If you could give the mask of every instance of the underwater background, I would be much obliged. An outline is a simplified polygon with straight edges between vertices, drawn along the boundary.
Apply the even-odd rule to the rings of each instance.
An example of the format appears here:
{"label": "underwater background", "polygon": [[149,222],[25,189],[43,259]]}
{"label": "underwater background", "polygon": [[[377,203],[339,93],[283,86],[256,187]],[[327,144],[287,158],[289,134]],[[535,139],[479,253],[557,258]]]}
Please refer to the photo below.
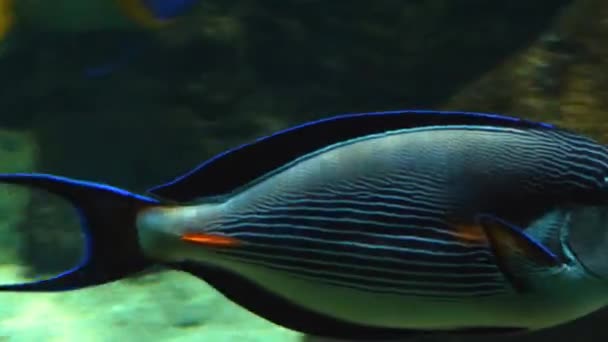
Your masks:
{"label": "underwater background", "polygon": [[[166,25],[129,10],[132,0],[0,0],[0,172],[43,172],[102,182],[141,192],[154,185],[168,181],[215,154],[291,125],[334,114],[401,109],[443,109],[502,113],[557,124],[608,143],[608,2],[604,0],[422,0],[330,1],[308,0],[202,0]],[[323,341],[278,327],[236,306],[195,277],[172,271],[159,271],[98,287],[59,294],[0,294],[0,341],[287,341]],[[58,273],[82,254],[77,222],[68,207],[42,194],[4,187],[0,191],[0,280]],[[608,310],[553,329],[516,337],[491,337],[493,341],[608,341]],[[489,337],[430,336],[406,341],[487,341]]]}

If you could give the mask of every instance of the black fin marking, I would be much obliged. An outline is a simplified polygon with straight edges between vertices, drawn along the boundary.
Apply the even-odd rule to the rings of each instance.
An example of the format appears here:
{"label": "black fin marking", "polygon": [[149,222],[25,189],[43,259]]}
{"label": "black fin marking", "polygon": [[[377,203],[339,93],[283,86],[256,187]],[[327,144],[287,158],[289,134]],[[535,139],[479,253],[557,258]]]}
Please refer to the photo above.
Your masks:
{"label": "black fin marking", "polygon": [[140,253],[135,223],[136,215],[141,209],[157,205],[157,201],[105,185],[43,174],[0,174],[0,183],[16,184],[45,190],[69,201],[80,213],[82,225],[86,238],[86,256],[80,265],[54,278],[35,282],[0,286],[0,291],[26,291],[30,292],[47,291],[65,291],[98,285],[117,280],[143,270],[152,263]]}
{"label": "black fin marking", "polygon": [[460,330],[444,331],[415,330],[366,326],[348,322],[308,310],[266,290],[255,283],[235,273],[208,265],[187,262],[171,266],[191,274],[205,281],[229,299],[253,313],[269,321],[295,331],[306,334],[321,337],[354,341],[376,341],[401,340],[408,337],[423,335],[446,334],[478,335],[489,334],[509,334],[522,332],[527,329],[502,327],[496,328],[464,328]]}
{"label": "black fin marking", "polygon": [[504,221],[489,215],[479,215],[477,219],[480,225],[483,227],[489,243],[497,260],[498,265],[507,279],[509,279],[516,290],[523,292],[529,290],[529,285],[526,280],[527,272],[533,268],[540,269],[547,269],[558,266],[562,263],[554,253],[541,244],[535,241],[522,230]]}
{"label": "black fin marking", "polygon": [[160,197],[179,202],[193,201],[198,198],[224,195],[291,161],[321,148],[343,141],[372,134],[376,134],[394,130],[420,127],[460,125],[491,126],[510,127],[530,129],[554,129],[551,125],[509,117],[490,114],[461,112],[419,111],[403,111],[351,114],[338,116],[307,123],[282,131],[230,150],[210,159],[186,174],[177,178],[169,183],[151,188],[149,192]]}

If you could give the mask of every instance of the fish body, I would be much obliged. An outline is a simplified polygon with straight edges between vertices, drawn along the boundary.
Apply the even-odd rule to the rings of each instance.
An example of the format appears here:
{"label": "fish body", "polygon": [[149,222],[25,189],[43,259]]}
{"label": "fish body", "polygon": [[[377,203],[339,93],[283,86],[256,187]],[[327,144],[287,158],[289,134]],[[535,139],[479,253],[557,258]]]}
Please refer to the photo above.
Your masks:
{"label": "fish body", "polygon": [[[608,241],[592,237],[608,228],[605,221],[608,171],[608,149],[590,139],[547,125],[508,117],[474,113],[407,111],[345,115],[295,127],[221,154],[174,181],[151,189],[148,195],[137,195],[104,185],[39,174],[0,174],[0,181],[47,189],[70,200],[82,213],[90,241],[88,256],[80,266],[58,277],[40,282],[2,286],[1,291],[59,291],[95,285],[123,278],[156,262],[199,276],[236,303],[273,322],[306,333],[329,337],[366,339],[389,338],[433,332],[478,333],[511,333],[541,329],[571,321],[608,304],[607,269],[601,251]],[[110,257],[102,252],[110,247],[115,251]]]}

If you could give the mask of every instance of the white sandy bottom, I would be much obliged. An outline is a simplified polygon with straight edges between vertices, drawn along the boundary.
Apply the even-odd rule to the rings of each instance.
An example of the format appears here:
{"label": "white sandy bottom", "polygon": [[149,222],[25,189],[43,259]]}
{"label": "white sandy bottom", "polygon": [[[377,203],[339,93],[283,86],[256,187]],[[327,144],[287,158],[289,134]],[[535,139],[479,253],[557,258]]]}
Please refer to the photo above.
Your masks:
{"label": "white sandy bottom", "polygon": [[[89,289],[59,293],[0,293],[0,341],[85,341],[89,342],[106,341],[221,341],[276,341],[287,342],[300,340],[301,335],[265,321],[230,302],[203,282],[189,275],[177,272],[163,272],[158,274],[149,275],[135,281],[121,281]],[[0,269],[0,279],[14,279],[15,267],[3,265]]]}

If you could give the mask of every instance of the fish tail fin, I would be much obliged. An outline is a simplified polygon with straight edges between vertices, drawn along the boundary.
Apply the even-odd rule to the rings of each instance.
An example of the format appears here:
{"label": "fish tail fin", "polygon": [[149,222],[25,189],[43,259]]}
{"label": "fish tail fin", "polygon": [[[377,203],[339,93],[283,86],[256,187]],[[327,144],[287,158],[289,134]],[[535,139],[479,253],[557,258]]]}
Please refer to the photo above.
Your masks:
{"label": "fish tail fin", "polygon": [[78,210],[81,220],[81,225],[85,238],[85,255],[83,261],[76,267],[50,279],[20,284],[0,285],[0,291],[37,292],[54,292],[79,289],[111,282],[142,271],[154,263],[143,255],[139,246],[136,224],[137,213],[146,208],[160,205],[158,201],[109,186],[45,174],[33,174],[0,174],[0,183],[15,184],[44,190],[68,201]]}

